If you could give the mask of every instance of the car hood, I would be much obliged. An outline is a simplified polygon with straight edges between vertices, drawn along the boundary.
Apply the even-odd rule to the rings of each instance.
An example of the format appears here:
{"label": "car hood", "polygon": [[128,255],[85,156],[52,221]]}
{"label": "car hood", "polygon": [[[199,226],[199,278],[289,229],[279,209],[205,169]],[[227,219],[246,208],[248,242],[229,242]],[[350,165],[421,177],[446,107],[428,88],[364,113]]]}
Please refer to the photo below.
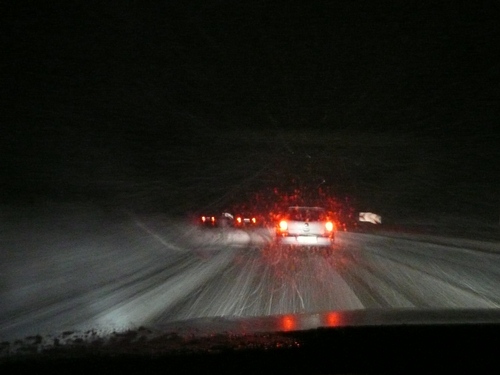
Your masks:
{"label": "car hood", "polygon": [[407,331],[413,327],[430,329],[455,328],[486,326],[500,331],[500,309],[369,309],[368,310],[338,311],[258,317],[210,317],[172,322],[122,331],[109,332],[92,330],[82,332],[68,331],[46,336],[35,335],[13,342],[3,342],[0,349],[1,357],[15,356],[19,354],[41,355],[45,354],[64,353],[68,354],[83,353],[82,349],[91,348],[92,352],[148,354],[162,355],[172,353],[212,352],[216,350],[238,350],[251,347],[264,349],[282,347],[300,347],[304,342],[319,338],[318,334],[325,335],[366,330],[382,332],[395,331]]}
{"label": "car hood", "polygon": [[14,345],[5,342],[1,344],[3,356],[0,360],[0,373],[89,373],[98,374],[131,373],[164,374],[173,368],[180,369],[182,373],[257,374],[396,373],[450,371],[472,371],[489,370],[498,360],[497,346],[490,344],[500,337],[500,311],[496,309],[486,310],[406,310],[391,310],[334,311],[315,314],[290,314],[279,316],[251,318],[207,318],[173,323],[102,335],[94,331],[80,333],[66,332],[59,336],[45,338],[38,336],[16,341]]}

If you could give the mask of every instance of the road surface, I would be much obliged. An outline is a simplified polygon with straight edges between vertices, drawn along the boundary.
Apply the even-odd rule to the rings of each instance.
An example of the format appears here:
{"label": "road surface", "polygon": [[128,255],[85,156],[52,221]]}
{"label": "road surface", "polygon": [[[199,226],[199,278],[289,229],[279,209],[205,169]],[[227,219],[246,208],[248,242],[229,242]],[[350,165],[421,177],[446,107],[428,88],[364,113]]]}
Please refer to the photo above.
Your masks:
{"label": "road surface", "polygon": [[334,253],[313,252],[281,253],[271,246],[271,232],[264,228],[249,231],[206,229],[163,215],[135,215],[100,211],[93,208],[72,206],[54,208],[49,205],[35,210],[4,208],[1,215],[0,270],[0,342],[19,339],[32,335],[55,335],[63,332],[93,330],[106,333],[201,317],[237,317],[381,308],[498,308],[500,304],[500,247],[498,242],[439,237],[391,236],[368,233],[339,232]]}

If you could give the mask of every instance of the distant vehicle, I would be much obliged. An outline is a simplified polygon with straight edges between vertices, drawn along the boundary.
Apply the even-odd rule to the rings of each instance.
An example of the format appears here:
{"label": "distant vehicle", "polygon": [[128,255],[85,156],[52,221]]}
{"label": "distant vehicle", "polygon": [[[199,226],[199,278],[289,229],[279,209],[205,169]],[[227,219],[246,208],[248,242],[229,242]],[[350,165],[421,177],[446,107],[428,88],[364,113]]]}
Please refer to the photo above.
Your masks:
{"label": "distant vehicle", "polygon": [[201,215],[199,219],[200,224],[204,226],[211,227],[215,227],[218,223],[218,217],[214,215]]}
{"label": "distant vehicle", "polygon": [[256,215],[254,215],[247,213],[243,213],[245,214],[236,214],[234,220],[234,226],[237,227],[255,227],[261,225],[262,220]]}
{"label": "distant vehicle", "polygon": [[213,215],[206,214],[204,215],[200,215],[199,219],[199,223],[203,226],[211,228],[218,227],[228,227],[234,225],[234,216],[226,211],[221,214]]}
{"label": "distant vehicle", "polygon": [[335,233],[336,229],[333,218],[329,217],[327,211],[321,207],[293,206],[288,208],[288,212],[280,218],[276,228],[276,241],[280,246],[301,247],[311,248],[314,247],[332,247],[335,240]]}
{"label": "distant vehicle", "polygon": [[224,228],[225,227],[230,227],[234,226],[234,222],[235,220],[234,215],[231,214],[227,212],[223,212],[220,218],[219,219],[219,226]]}

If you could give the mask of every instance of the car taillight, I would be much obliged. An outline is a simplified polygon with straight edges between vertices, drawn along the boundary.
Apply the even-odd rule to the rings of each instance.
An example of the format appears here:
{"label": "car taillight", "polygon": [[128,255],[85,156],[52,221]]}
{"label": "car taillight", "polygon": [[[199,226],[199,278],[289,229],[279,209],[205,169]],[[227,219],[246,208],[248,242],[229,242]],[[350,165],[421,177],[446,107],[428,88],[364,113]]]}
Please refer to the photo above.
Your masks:
{"label": "car taillight", "polygon": [[333,231],[334,227],[333,223],[331,222],[326,222],[325,225],[326,230],[329,231]]}
{"label": "car taillight", "polygon": [[237,219],[236,219],[239,224],[241,224],[242,220],[241,217],[237,217]]}
{"label": "car taillight", "polygon": [[211,217],[211,221],[214,222],[215,222],[215,217]]}
{"label": "car taillight", "polygon": [[288,225],[287,221],[283,220],[281,222],[280,220],[279,227],[281,231],[286,231],[288,227]]}
{"label": "car taillight", "polygon": [[201,219],[204,223],[206,221],[206,217],[204,216],[202,216]]}
{"label": "car taillight", "polygon": [[254,223],[255,225],[256,221],[256,218],[252,218],[251,220],[253,224]]}

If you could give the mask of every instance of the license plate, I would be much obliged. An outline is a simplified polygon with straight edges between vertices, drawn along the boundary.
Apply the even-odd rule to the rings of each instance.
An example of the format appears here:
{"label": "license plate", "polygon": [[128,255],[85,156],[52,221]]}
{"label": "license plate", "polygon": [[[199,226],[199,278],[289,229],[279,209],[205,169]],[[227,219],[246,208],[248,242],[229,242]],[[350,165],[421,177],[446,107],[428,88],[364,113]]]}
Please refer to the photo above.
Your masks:
{"label": "license plate", "polygon": [[317,238],[312,236],[298,236],[297,239],[298,242],[302,244],[316,244],[317,242]]}

